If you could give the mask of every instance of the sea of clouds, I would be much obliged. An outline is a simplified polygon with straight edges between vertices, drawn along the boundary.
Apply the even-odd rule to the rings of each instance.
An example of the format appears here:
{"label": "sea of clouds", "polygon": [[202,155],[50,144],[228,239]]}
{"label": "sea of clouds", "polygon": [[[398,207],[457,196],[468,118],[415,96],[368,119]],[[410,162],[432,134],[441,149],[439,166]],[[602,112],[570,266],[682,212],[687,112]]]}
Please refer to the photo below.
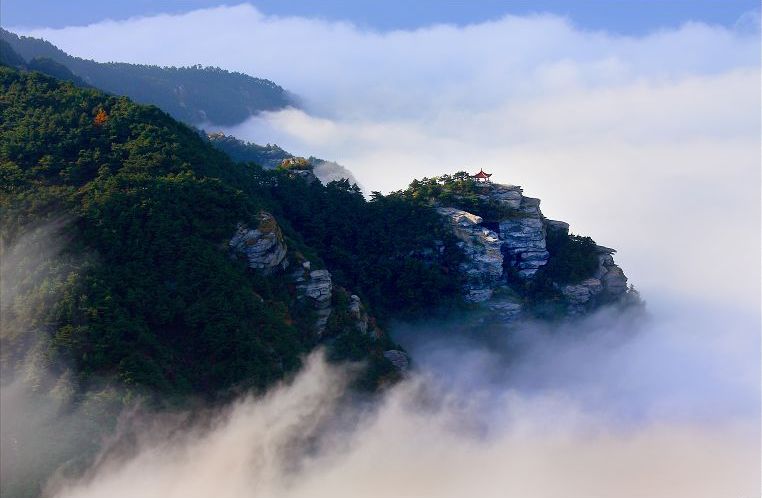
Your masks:
{"label": "sea of clouds", "polygon": [[377,404],[348,402],[344,386],[351,374],[313,355],[298,378],[261,398],[246,398],[220,413],[211,425],[178,431],[162,424],[130,455],[104,458],[83,481],[51,483],[50,493],[61,497],[422,496],[621,497],[738,497],[759,495],[760,167],[760,57],[758,13],[739,13],[740,23],[732,28],[689,23],[637,37],[581,30],[564,18],[548,15],[503,18],[466,26],[438,25],[403,31],[380,32],[320,19],[266,16],[248,4],[60,29],[29,31],[73,54],[96,59],[172,65],[208,64],[271,79],[301,97],[302,107],[259,115],[224,132],[260,143],[275,142],[294,153],[328,158],[349,167],[367,191],[402,189],[412,178],[483,167],[498,181],[522,185],[526,194],[542,198],[545,215],[571,222],[572,230],[619,249],[617,260],[647,300],[651,319],[637,326],[607,311],[559,330],[524,323],[505,340],[481,341],[461,336],[456,322],[392,330],[414,356],[417,367],[406,381],[388,391]]}

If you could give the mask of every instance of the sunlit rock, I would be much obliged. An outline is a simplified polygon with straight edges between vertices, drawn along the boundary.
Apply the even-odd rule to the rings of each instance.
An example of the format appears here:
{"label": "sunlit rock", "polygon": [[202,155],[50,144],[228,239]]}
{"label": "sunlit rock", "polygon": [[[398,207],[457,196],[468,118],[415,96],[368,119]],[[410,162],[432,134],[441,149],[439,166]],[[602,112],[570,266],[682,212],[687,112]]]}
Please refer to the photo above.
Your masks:
{"label": "sunlit rock", "polygon": [[471,213],[459,209],[448,207],[441,207],[436,210],[449,221],[455,235],[460,240],[459,245],[467,257],[460,267],[467,277],[465,292],[467,301],[480,302],[490,299],[493,289],[501,279],[503,271],[503,258],[500,239],[495,232],[481,225],[482,218]]}

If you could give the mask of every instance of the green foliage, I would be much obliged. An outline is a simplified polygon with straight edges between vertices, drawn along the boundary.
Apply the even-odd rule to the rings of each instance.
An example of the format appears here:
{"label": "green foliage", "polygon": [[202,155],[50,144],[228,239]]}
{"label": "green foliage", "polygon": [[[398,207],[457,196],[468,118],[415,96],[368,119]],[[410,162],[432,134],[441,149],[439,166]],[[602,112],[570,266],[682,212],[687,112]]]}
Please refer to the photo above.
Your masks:
{"label": "green foliage", "polygon": [[525,298],[536,316],[545,319],[554,319],[564,317],[566,310],[566,303],[558,288],[559,285],[576,284],[593,275],[598,266],[598,252],[596,243],[591,238],[570,234],[561,230],[548,230],[546,237],[547,249],[549,253],[548,263],[540,268],[531,282],[525,286]]}
{"label": "green foliage", "polygon": [[309,184],[299,178],[292,178],[284,172],[269,173],[278,177],[277,186],[271,189],[271,194],[278,203],[285,218],[302,237],[305,243],[316,250],[331,272],[336,283],[357,293],[370,305],[374,313],[382,317],[407,316],[426,311],[459,299],[461,282],[457,268],[462,256],[451,233],[437,213],[430,207],[398,195],[375,195],[367,202],[358,187],[345,180],[331,182],[325,187],[316,182]]}
{"label": "green foliage", "polygon": [[467,172],[462,171],[451,175],[445,175],[413,181],[406,190],[396,192],[396,195],[418,202],[459,208],[482,217],[485,222],[489,223],[513,217],[520,216],[519,212],[482,195],[484,186],[470,177]]}
{"label": "green foliage", "polygon": [[2,39],[0,39],[0,64],[16,68],[22,68],[26,66],[26,62],[20,55],[15,52],[9,43]]}
{"label": "green foliage", "polygon": [[41,72],[42,73],[56,78],[60,80],[69,81],[75,84],[75,85],[84,87],[88,86],[83,80],[72,73],[66,66],[47,57],[38,57],[29,61],[29,62],[26,66],[28,70]]}
{"label": "green foliage", "polygon": [[[21,353],[31,337],[47,336],[46,362],[61,357],[75,367],[80,384],[104,377],[170,394],[202,393],[211,395],[240,387],[263,387],[298,367],[301,355],[315,345],[313,311],[297,298],[293,283],[282,275],[265,277],[228,256],[227,243],[238,221],[252,220],[262,208],[275,214],[295,260],[306,256],[316,267],[329,267],[335,283],[361,295],[368,309],[384,320],[423,313],[459,299],[461,280],[457,270],[461,255],[452,236],[432,208],[401,195],[375,196],[368,202],[350,182],[309,183],[285,170],[273,171],[234,162],[213,147],[195,130],[176,122],[162,111],[31,72],[0,68],[0,233],[4,247],[11,247],[30,227],[52,222],[63,224],[66,242],[63,253],[54,251],[42,258],[22,260],[13,279],[18,291],[13,304],[3,308],[4,323],[16,324],[0,336],[4,367],[22,360]],[[370,363],[380,376],[390,367],[380,351],[383,341],[370,345],[352,336],[354,326],[339,302],[329,333],[339,346],[335,358],[356,359],[366,353],[375,359]],[[30,253],[46,246],[41,236]]]}
{"label": "green foliage", "polygon": [[[0,173],[3,177],[2,201],[2,238],[10,243],[28,224],[65,212],[76,220],[67,229],[75,243],[69,250],[94,257],[74,259],[64,271],[53,272],[50,291],[30,283],[12,311],[16,314],[43,315],[38,319],[51,325],[52,348],[75,364],[83,382],[92,376],[115,375],[127,384],[150,386],[165,392],[215,392],[236,385],[263,387],[299,365],[299,357],[314,341],[291,323],[289,293],[284,282],[263,284],[250,276],[222,250],[239,220],[251,218],[261,206],[258,199],[232,186],[237,182],[248,192],[257,189],[253,176],[210,147],[192,130],[178,123],[156,108],[138,106],[123,98],[110,97],[36,74],[0,68],[0,93],[3,102],[0,129]],[[2,340],[12,351],[20,338],[4,331]],[[48,294],[58,295],[56,304],[47,310]],[[108,116],[100,125],[94,118],[102,111]]]}
{"label": "green foliage", "polygon": [[577,283],[591,276],[598,267],[598,252],[596,243],[590,237],[571,234],[558,230],[548,230],[546,237],[547,249],[550,255],[548,263],[542,268],[543,276],[561,284],[570,284]]}
{"label": "green foliage", "polygon": [[255,163],[267,169],[273,169],[277,167],[286,159],[293,157],[293,156],[276,145],[270,145],[262,146],[252,143],[243,141],[231,136],[227,136],[222,133],[210,133],[208,136],[209,142],[216,148],[224,152],[236,162],[249,163]]}
{"label": "green foliage", "polygon": [[[268,80],[251,77],[242,73],[230,72],[214,67],[193,66],[180,68],[121,63],[100,63],[71,56],[44,40],[22,36],[0,29],[0,38],[30,64],[31,68],[63,79],[72,80],[64,75],[64,71],[74,75],[78,80],[113,94],[127,96],[140,103],[157,105],[177,119],[193,124],[211,122],[221,125],[231,125],[239,123],[258,111],[281,109],[292,102],[283,88]],[[51,64],[65,66],[55,68]],[[33,62],[38,58],[47,59]]]}
{"label": "green foliage", "polygon": [[290,157],[292,158],[287,158],[282,161],[278,168],[283,170],[290,171],[288,170],[297,171],[312,171],[313,167],[311,163],[306,159],[301,157]]}

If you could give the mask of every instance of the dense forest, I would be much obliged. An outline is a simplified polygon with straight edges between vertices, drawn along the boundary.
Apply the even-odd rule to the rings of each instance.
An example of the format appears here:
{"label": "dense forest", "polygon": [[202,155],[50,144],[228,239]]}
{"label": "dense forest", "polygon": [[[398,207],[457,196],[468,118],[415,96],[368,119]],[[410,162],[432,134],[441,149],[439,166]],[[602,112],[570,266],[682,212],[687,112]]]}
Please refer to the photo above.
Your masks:
{"label": "dense forest", "polygon": [[[68,242],[63,252],[34,265],[20,263],[8,277],[19,283],[14,301],[3,306],[3,336],[3,368],[19,363],[31,330],[44,338],[46,354],[75,364],[79,382],[111,375],[127,385],[145,386],[166,393],[215,393],[234,387],[263,387],[299,366],[299,357],[317,343],[285,277],[263,277],[230,257],[225,249],[238,221],[250,220],[263,208],[276,216],[292,248],[310,256],[315,264],[329,268],[337,285],[358,294],[381,322],[458,300],[458,251],[439,218],[429,207],[397,197],[374,196],[367,202],[357,187],[346,182],[309,183],[285,170],[265,170],[253,164],[236,163],[209,145],[196,131],[176,121],[162,111],[31,72],[0,68],[0,95],[2,99],[0,133],[1,236],[6,251],[23,235],[46,221],[64,224]],[[43,239],[32,241],[24,256],[30,259],[49,242]],[[436,244],[445,244],[434,265],[427,255]]]}
{"label": "dense forest", "polygon": [[156,105],[177,119],[193,125],[208,122],[220,125],[233,125],[241,122],[250,116],[264,110],[275,110],[294,104],[293,98],[282,88],[271,81],[213,67],[163,67],[148,65],[111,62],[102,63],[71,56],[45,40],[20,36],[0,28],[0,38],[33,68],[62,79],[73,79],[62,74],[60,68],[56,68],[58,75],[42,69],[54,64],[62,66],[79,81],[116,95],[124,95],[139,103]]}

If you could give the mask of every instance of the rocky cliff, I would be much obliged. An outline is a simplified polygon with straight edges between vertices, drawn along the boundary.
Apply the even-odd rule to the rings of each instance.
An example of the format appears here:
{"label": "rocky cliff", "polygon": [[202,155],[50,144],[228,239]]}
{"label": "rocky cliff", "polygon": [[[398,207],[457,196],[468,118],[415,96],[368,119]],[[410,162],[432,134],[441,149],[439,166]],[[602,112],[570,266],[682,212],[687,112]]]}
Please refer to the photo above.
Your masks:
{"label": "rocky cliff", "polygon": [[[463,251],[465,259],[461,266],[466,282],[463,289],[464,299],[474,303],[482,303],[502,319],[513,319],[537,305],[552,302],[566,314],[571,315],[585,313],[603,304],[628,302],[637,299],[636,292],[628,290],[627,277],[613,259],[615,250],[594,244],[591,239],[582,240],[572,259],[565,245],[556,243],[557,248],[549,247],[549,233],[554,241],[578,242],[580,238],[569,233],[569,225],[564,222],[545,218],[540,209],[540,199],[525,197],[520,186],[485,183],[473,185],[476,199],[469,202],[487,212],[482,216],[463,210],[463,198],[456,196],[447,202],[435,201],[437,212],[445,218]],[[550,263],[562,262],[565,270],[573,263],[572,272],[550,271],[546,266]]]}
{"label": "rocky cliff", "polygon": [[[257,216],[255,221],[256,225],[240,222],[229,242],[230,249],[233,257],[245,259],[248,267],[265,276],[272,276],[280,272],[293,284],[295,291],[295,301],[307,304],[307,308],[313,312],[315,317],[314,331],[318,337],[323,335],[334,307],[332,303],[334,287],[330,271],[326,269],[313,269],[313,263],[297,252],[290,251],[281,229],[273,215],[262,210]],[[359,297],[352,294],[347,309],[354,322],[353,328],[363,335],[369,334],[369,317]],[[295,268],[286,273],[287,268]]]}

